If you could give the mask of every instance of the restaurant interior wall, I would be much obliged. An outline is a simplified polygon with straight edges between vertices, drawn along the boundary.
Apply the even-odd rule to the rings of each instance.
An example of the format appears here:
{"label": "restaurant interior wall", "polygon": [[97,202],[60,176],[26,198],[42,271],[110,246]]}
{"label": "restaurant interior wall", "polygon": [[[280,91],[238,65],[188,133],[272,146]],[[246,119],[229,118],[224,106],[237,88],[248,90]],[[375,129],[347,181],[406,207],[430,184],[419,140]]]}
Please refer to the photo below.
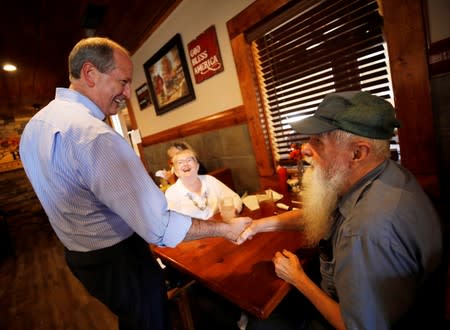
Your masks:
{"label": "restaurant interior wall", "polygon": [[[189,9],[193,9],[191,7],[186,5],[190,2],[188,1],[185,6],[181,6],[177,9],[176,14],[183,16],[189,16],[188,13],[192,14],[192,10],[190,13]],[[170,129],[174,125],[154,125],[154,127],[158,127],[158,134],[164,135],[165,133],[170,131]],[[180,118],[182,118],[185,126],[189,126],[189,123],[195,121],[195,117],[187,116],[183,115],[187,112],[184,111]],[[261,168],[261,162],[259,161],[257,156],[262,152],[266,152],[263,150],[256,150],[255,152],[255,147],[253,147],[253,151],[257,160],[258,166],[258,170],[262,169]],[[440,122],[436,125],[442,125],[435,128],[440,131],[441,134],[448,131],[445,127],[445,123]],[[429,9],[428,13],[430,16],[428,21],[434,21],[433,15],[435,15],[433,11]],[[230,85],[225,85],[218,87],[221,91],[227,91],[230,87]],[[141,133],[143,133],[143,138],[146,135],[141,128],[142,123],[138,117],[137,119],[139,128],[141,129]],[[446,154],[443,152],[445,149],[445,144],[440,143],[440,154]],[[439,17],[437,17],[438,24],[434,24],[435,31],[440,29]],[[448,160],[443,159],[447,164],[441,164],[441,168],[442,167],[448,168]],[[438,111],[441,112],[444,110],[440,108],[435,110],[434,106],[434,102],[433,104],[433,110],[434,112]],[[173,137],[173,131],[166,135]],[[436,2],[431,2],[429,6],[434,6]],[[169,21],[172,23],[179,21],[174,19]],[[250,134],[252,141],[255,137],[251,134]],[[148,135],[146,136],[151,137],[157,133]],[[159,29],[154,33],[159,35]],[[163,142],[171,140],[169,139],[165,139],[167,140],[158,142]],[[227,20],[224,18],[219,20],[222,21]],[[197,95],[199,99],[203,95]],[[441,116],[446,116],[444,112]],[[439,85],[440,81],[435,82]],[[208,116],[214,116],[214,113]],[[135,105],[132,109],[136,109]],[[199,87],[196,84],[195,88]],[[173,15],[169,17],[170,20]],[[204,97],[209,100],[207,96]],[[261,1],[255,1],[256,3]],[[433,99],[436,97],[433,95]],[[174,110],[175,113],[178,110]],[[188,10],[186,12],[183,10]],[[218,30],[218,34],[220,33]],[[222,43],[222,41],[218,42]],[[442,128],[441,126],[444,125]],[[445,186],[441,187],[444,188]],[[153,123],[150,124],[153,125]],[[445,189],[442,190],[445,191]],[[206,84],[207,80],[205,83]],[[220,36],[219,39],[220,40]],[[254,145],[254,141],[253,142]]]}
{"label": "restaurant interior wall", "polygon": [[[221,55],[223,61],[224,71],[198,84],[194,83],[192,67],[188,62],[191,78],[194,84],[196,99],[157,117],[152,105],[139,111],[136,95],[132,95],[131,102],[136,122],[143,138],[180,125],[233,108],[242,103],[235,67],[225,22],[253,1],[246,1],[236,0],[216,2],[213,7],[209,1],[199,0],[184,0],[133,56],[134,68],[134,80],[133,85],[138,86],[146,81],[143,64],[176,33],[180,33],[182,38],[184,50],[188,60],[187,43],[194,39],[211,25],[215,26]],[[246,125],[238,125],[225,128],[219,124],[217,130],[194,134],[185,138],[171,139],[159,143],[148,145],[144,144],[143,155],[149,171],[153,173],[162,168],[167,168],[167,160],[166,151],[169,144],[175,140],[185,140],[193,146],[208,169],[212,170],[222,167],[229,167],[232,172],[237,192],[256,191],[259,187],[256,166]],[[206,8],[208,15],[199,16]]]}
{"label": "restaurant interior wall", "polygon": [[[252,2],[252,0],[232,0],[211,2],[207,0],[184,0],[132,56],[134,68],[131,103],[137,123],[143,137],[210,115],[235,107],[242,104],[242,99],[237,80],[237,76],[225,22]],[[140,111],[134,91],[146,81],[143,64],[151,57],[168,41],[177,33],[180,33],[196,98],[192,101],[178,107],[160,116],[156,116],[153,104]],[[187,44],[196,38],[213,24],[215,27],[224,69],[223,71],[196,85],[187,50]]]}

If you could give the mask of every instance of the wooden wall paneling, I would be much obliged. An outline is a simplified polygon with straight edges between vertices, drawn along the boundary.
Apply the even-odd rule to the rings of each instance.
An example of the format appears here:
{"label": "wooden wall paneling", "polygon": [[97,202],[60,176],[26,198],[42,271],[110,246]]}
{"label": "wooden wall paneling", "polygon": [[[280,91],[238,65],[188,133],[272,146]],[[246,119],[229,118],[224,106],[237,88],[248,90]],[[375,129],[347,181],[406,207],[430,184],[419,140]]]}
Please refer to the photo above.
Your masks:
{"label": "wooden wall paneling", "polygon": [[138,127],[136,119],[134,112],[134,110],[130,101],[131,100],[127,100],[126,103],[128,111],[129,117],[130,117],[131,127],[133,130],[138,129]]}
{"label": "wooden wall paneling", "polygon": [[401,163],[414,174],[427,192],[433,197],[438,198],[439,194],[439,186],[437,156],[437,142],[434,127],[426,46],[425,26],[423,16],[422,0],[382,0],[384,19],[384,31],[388,49],[396,112],[401,124],[399,131],[399,138],[401,149]]}
{"label": "wooden wall paneling", "polygon": [[227,22],[227,27],[230,39],[232,40],[240,34],[258,24],[283,6],[293,0],[273,0],[269,1],[265,0],[256,0],[250,5],[237,15]]}
{"label": "wooden wall paneling", "polygon": [[187,125],[181,125],[180,130],[182,136],[188,136],[209,131],[211,131],[223,128],[237,125],[241,124],[245,122],[245,115],[242,105],[216,114],[214,114],[191,122]]}
{"label": "wooden wall paneling", "polygon": [[170,129],[159,132],[158,133],[143,137],[142,140],[142,144],[144,147],[163,142],[165,142],[183,137],[182,136],[180,132],[179,127],[175,127]]}
{"label": "wooden wall paneling", "polygon": [[446,74],[450,73],[450,59],[448,54],[450,54],[450,38],[447,38],[431,44],[429,48],[429,55],[430,71],[432,76],[438,76],[436,75]]}
{"label": "wooden wall paneling", "polygon": [[198,119],[157,133],[142,138],[142,146],[145,147],[151,145],[185,137],[196,134],[204,133],[210,131],[245,123],[246,119],[243,106],[239,106],[234,108],[226,110],[216,114]]}
{"label": "wooden wall paneling", "polygon": [[[131,124],[131,128],[134,130],[138,129],[137,121],[135,115],[134,110],[130,101],[131,100],[127,100],[126,102]],[[150,172],[149,168],[148,163],[144,155],[144,150],[143,146],[141,141],[141,143],[137,144],[137,147],[139,152],[140,158],[144,166],[148,172]],[[149,174],[153,175],[153,172]]]}
{"label": "wooden wall paneling", "polygon": [[244,34],[240,34],[231,40],[232,51],[234,55],[235,63],[239,78],[239,82],[241,91],[250,135],[257,165],[259,175],[263,177],[268,176],[272,176],[274,173],[274,168],[271,156],[268,151],[265,142],[263,129],[261,125],[256,91],[259,89],[254,83],[253,75],[249,64],[249,60],[251,57],[250,45],[246,42]]}
{"label": "wooden wall paneling", "polygon": [[[265,146],[264,133],[260,121],[256,92],[259,88],[255,84],[249,64],[251,60],[251,52],[249,43],[245,39],[244,33],[259,24],[266,19],[276,11],[292,0],[275,0],[271,1],[257,0],[227,22],[227,27],[239,80],[245,110],[247,117],[247,122],[257,165],[259,176],[268,178],[275,176],[275,171],[270,150]],[[262,180],[261,186],[265,186]]]}

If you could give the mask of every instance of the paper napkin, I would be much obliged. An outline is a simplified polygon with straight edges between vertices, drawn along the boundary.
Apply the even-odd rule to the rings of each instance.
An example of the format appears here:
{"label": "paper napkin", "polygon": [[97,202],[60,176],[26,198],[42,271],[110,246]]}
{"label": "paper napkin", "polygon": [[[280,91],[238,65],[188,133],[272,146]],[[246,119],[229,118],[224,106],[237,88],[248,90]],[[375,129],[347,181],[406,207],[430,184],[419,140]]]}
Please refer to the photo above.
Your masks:
{"label": "paper napkin", "polygon": [[256,195],[248,195],[242,198],[244,205],[252,211],[253,211],[259,208],[259,204]]}

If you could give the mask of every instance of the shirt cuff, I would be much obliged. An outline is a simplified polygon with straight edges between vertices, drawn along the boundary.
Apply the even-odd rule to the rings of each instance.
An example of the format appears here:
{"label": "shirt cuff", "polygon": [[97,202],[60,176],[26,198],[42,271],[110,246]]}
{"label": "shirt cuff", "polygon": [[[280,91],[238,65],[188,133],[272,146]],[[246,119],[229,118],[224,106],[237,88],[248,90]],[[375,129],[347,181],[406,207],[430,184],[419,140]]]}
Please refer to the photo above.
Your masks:
{"label": "shirt cuff", "polygon": [[192,218],[181,214],[174,211],[170,211],[169,219],[162,242],[162,245],[170,247],[174,247],[184,240],[184,239],[192,224]]}

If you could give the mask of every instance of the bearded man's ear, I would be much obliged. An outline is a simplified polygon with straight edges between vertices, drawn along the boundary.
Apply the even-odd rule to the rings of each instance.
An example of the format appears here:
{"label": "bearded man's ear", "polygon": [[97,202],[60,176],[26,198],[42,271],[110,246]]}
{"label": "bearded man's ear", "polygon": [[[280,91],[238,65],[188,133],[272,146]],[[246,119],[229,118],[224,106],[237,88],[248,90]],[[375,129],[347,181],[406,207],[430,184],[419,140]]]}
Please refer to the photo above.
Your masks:
{"label": "bearded man's ear", "polygon": [[368,156],[370,152],[370,146],[366,143],[358,143],[355,148],[353,152],[353,160],[357,160],[358,161],[362,160]]}

